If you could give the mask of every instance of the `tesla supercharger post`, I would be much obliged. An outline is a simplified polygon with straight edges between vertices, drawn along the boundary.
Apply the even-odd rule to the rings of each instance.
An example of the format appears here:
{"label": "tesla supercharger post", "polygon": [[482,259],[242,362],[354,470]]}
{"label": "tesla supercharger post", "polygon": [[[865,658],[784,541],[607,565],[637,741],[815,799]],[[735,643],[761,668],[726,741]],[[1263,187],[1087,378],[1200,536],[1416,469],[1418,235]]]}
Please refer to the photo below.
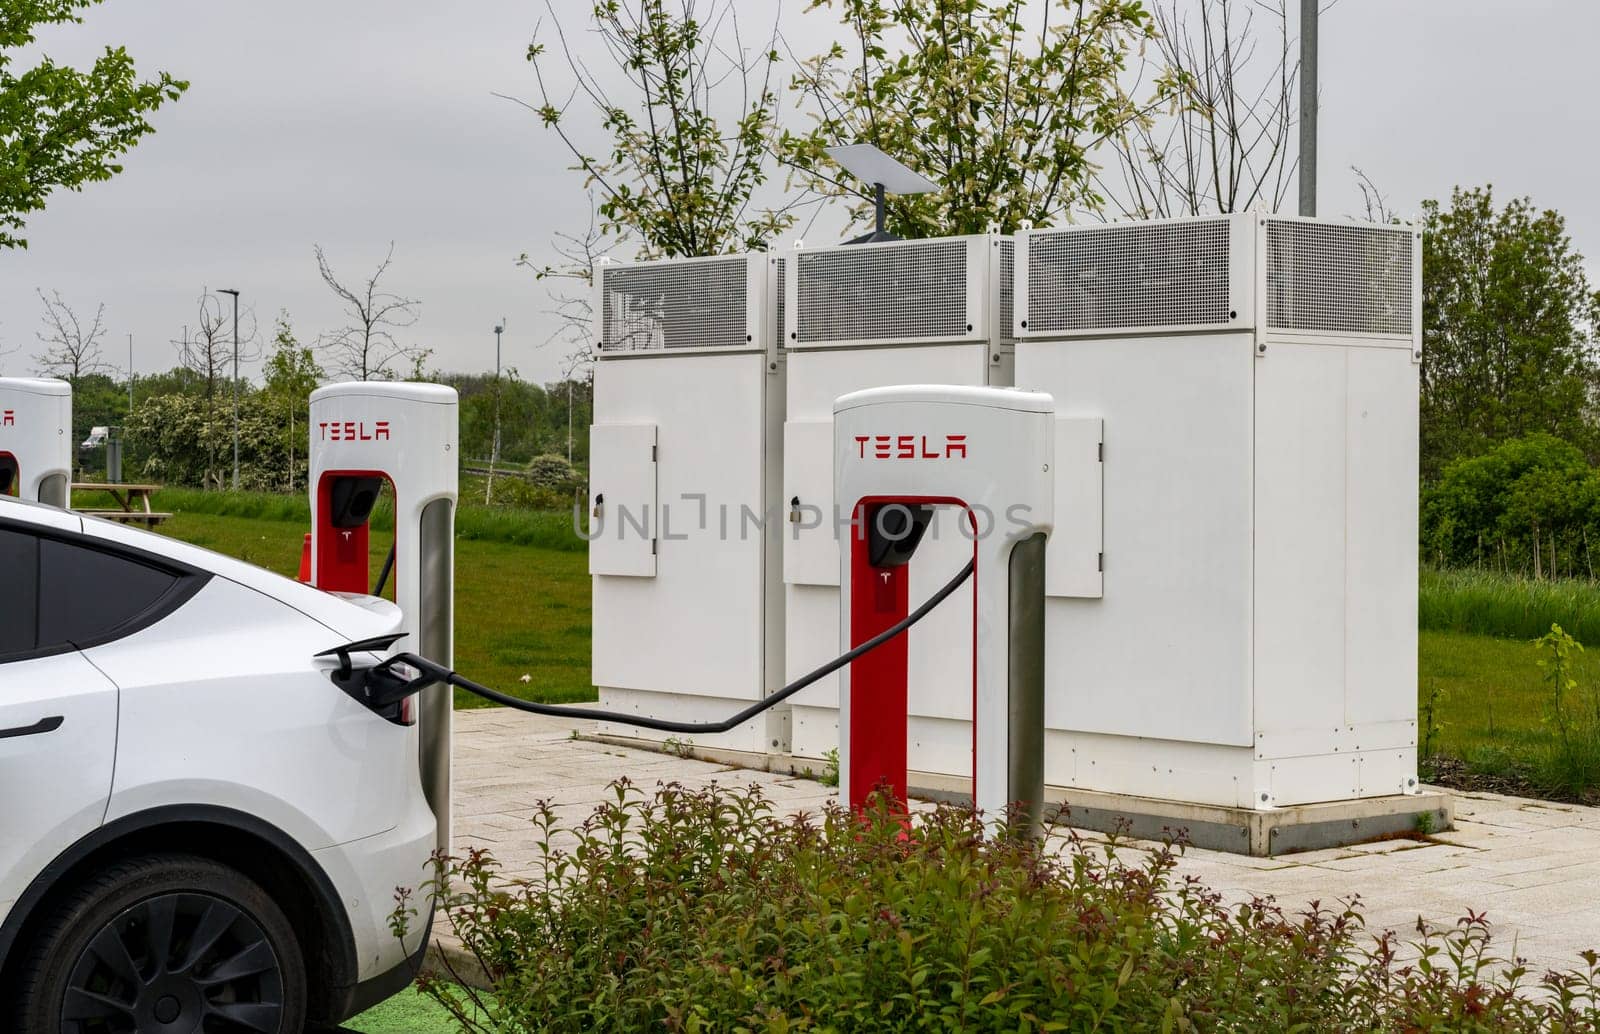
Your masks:
{"label": "tesla supercharger post", "polygon": [[[396,646],[448,667],[453,663],[453,573],[454,513],[458,496],[458,393],[452,388],[428,384],[360,382],[330,385],[313,392],[310,401],[311,584],[328,591],[372,593],[376,585],[369,558],[369,519],[385,480],[392,486],[395,505],[394,598],[405,619],[406,636]],[[438,821],[440,849],[450,849],[450,748],[453,691],[447,686],[434,686],[422,691],[418,716],[423,786]]]}
{"label": "tesla supercharger post", "polygon": [[71,387],[66,381],[50,379],[0,378],[0,495],[10,495],[63,508],[68,508],[72,460],[71,410],[72,406]]}
{"label": "tesla supercharger post", "polygon": [[[844,395],[834,405],[836,499],[850,540],[841,551],[841,647],[851,649],[906,618],[910,602],[908,565],[936,506],[962,507],[972,547],[973,650],[972,761],[974,803],[992,823],[1002,821],[1013,804],[1021,806],[1015,821],[1037,829],[1041,819],[1043,793],[1045,544],[1053,525],[1053,401],[1050,395],[998,388],[937,385],[876,388]],[[909,650],[916,647],[915,629],[854,660],[842,674],[840,694],[840,783],[843,802],[858,810],[874,790],[886,785],[901,802],[907,795],[907,742]]]}

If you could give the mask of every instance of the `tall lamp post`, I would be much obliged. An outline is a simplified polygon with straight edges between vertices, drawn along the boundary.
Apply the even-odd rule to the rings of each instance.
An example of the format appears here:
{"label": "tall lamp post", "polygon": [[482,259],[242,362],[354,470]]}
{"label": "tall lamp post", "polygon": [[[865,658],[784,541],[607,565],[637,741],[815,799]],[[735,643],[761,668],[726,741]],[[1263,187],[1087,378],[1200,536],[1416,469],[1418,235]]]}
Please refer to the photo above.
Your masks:
{"label": "tall lamp post", "polygon": [[1299,214],[1304,217],[1315,217],[1317,204],[1318,82],[1318,0],[1301,0],[1301,52],[1299,114]]}
{"label": "tall lamp post", "polygon": [[494,424],[490,466],[486,486],[485,505],[492,503],[492,489],[493,479],[501,448],[501,338],[506,321],[503,316],[501,321],[494,328],[496,343]]}
{"label": "tall lamp post", "polygon": [[220,293],[231,295],[233,299],[233,317],[232,418],[233,428],[232,432],[233,460],[232,488],[236,493],[240,488],[238,390],[239,362],[238,306],[240,292],[235,289],[222,289]]}

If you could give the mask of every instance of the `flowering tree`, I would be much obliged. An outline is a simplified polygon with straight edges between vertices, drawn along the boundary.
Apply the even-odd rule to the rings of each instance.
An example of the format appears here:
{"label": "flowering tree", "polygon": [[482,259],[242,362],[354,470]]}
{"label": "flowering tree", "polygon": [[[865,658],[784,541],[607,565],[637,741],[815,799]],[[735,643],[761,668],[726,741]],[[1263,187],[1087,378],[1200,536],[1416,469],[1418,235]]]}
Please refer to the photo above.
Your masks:
{"label": "flowering tree", "polygon": [[1016,230],[1027,224],[1047,224],[1078,210],[1099,208],[1092,152],[1140,122],[1174,93],[1174,79],[1158,74],[1142,100],[1128,95],[1121,82],[1128,55],[1154,36],[1154,22],[1139,0],[1082,0],[1036,5],[1024,0],[813,0],[811,8],[838,8],[850,40],[802,62],[792,84],[816,116],[809,131],[783,134],[780,151],[800,182],[823,195],[848,199],[858,220],[870,217],[872,188],[843,174],[823,153],[829,144],[872,143],[941,186],[934,194],[891,196],[886,211],[887,229],[905,238]]}

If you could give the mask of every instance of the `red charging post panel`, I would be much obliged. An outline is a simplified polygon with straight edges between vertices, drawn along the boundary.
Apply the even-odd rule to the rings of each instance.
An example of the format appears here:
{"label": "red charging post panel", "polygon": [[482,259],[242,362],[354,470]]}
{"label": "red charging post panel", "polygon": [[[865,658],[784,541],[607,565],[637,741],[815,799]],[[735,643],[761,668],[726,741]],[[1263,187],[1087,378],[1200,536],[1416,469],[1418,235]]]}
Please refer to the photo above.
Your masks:
{"label": "red charging post panel", "polygon": [[382,476],[372,472],[328,472],[319,481],[317,519],[323,525],[317,529],[316,586],[326,591],[364,593],[371,592],[369,553],[369,521],[350,527],[335,527],[332,521],[332,493],[335,482],[344,477],[371,477]]}
{"label": "red charging post panel", "polygon": [[[851,809],[860,810],[878,787],[886,787],[900,803],[907,799],[908,636],[902,634],[854,661],[850,665],[849,777],[848,798]],[[908,614],[909,565],[877,568],[869,563],[869,542],[865,533],[867,505],[857,506],[851,534],[850,637],[852,649],[904,619]]]}
{"label": "red charging post panel", "polygon": [[[851,662],[849,685],[849,806],[859,812],[873,792],[883,786],[903,805],[908,798],[908,762],[907,729],[909,714],[908,668],[910,631],[906,632]],[[853,649],[908,617],[910,564],[876,567],[870,563],[870,539],[867,533],[868,516],[874,507],[890,504],[968,508],[964,500],[944,495],[864,498],[857,503],[851,526],[850,645]],[[973,690],[976,705],[976,613],[974,609]],[[973,529],[976,561],[976,522],[969,510],[967,518]],[[972,596],[976,608],[976,578]]]}

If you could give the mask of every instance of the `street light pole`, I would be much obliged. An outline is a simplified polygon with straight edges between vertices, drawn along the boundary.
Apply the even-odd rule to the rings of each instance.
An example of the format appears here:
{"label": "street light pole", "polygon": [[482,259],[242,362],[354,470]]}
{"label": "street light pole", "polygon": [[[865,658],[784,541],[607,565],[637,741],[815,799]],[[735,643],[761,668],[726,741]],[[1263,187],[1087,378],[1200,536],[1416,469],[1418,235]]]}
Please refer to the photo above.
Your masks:
{"label": "street light pole", "polygon": [[133,334],[129,332],[128,339],[129,346],[128,387],[129,411],[130,418],[133,412],[134,402],[134,381],[135,377],[134,370]]}
{"label": "street light pole", "polygon": [[485,505],[491,504],[492,498],[492,484],[501,449],[501,337],[506,321],[504,317],[494,328],[496,339],[495,388],[493,438],[489,474],[486,484]]}
{"label": "street light pole", "polygon": [[239,358],[238,305],[240,292],[235,289],[223,289],[221,293],[232,295],[233,301],[233,368],[232,372],[233,386],[232,394],[233,452],[233,464],[232,487],[236,493],[240,488],[239,431],[238,394]]}
{"label": "street light pole", "polygon": [[1304,217],[1316,216],[1317,193],[1318,45],[1318,0],[1301,0],[1301,40],[1299,150],[1299,214]]}

